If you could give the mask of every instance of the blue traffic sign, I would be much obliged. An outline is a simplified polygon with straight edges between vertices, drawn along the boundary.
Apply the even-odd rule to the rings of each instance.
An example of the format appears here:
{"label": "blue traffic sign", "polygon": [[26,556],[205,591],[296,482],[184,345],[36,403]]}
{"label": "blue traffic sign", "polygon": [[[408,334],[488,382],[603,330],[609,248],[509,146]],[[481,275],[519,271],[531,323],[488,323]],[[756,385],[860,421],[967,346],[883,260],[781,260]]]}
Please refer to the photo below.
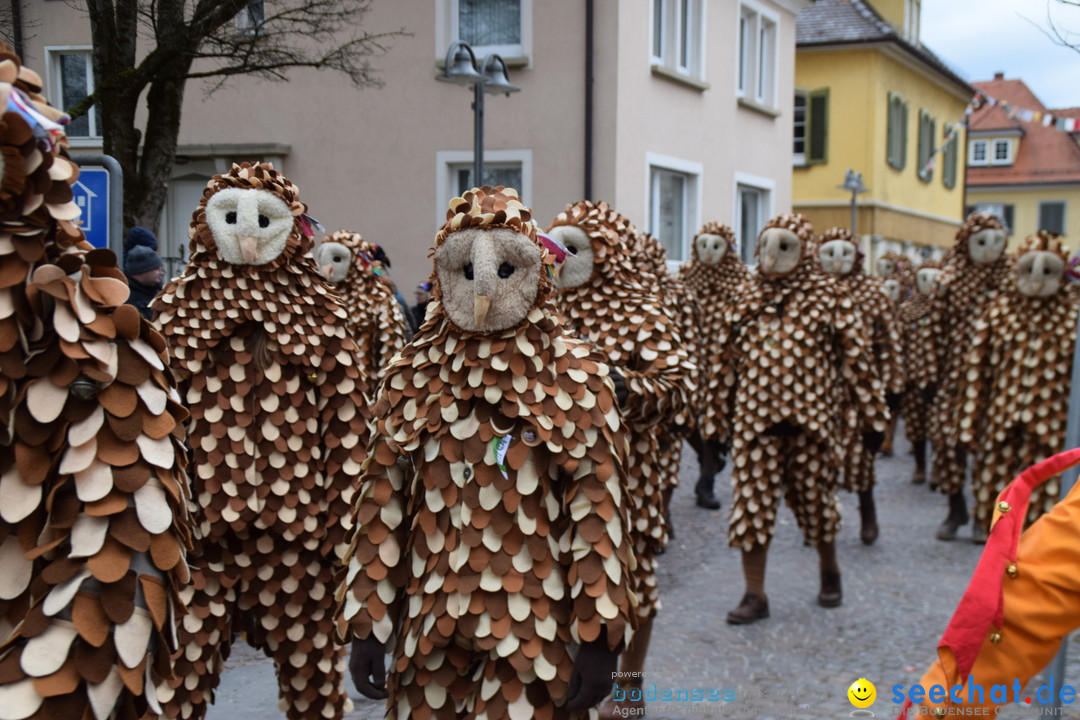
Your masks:
{"label": "blue traffic sign", "polygon": [[80,226],[88,242],[97,248],[110,248],[110,226],[109,219],[111,183],[109,171],[103,167],[92,167],[82,166],[77,180],[73,186],[74,201],[81,211]]}

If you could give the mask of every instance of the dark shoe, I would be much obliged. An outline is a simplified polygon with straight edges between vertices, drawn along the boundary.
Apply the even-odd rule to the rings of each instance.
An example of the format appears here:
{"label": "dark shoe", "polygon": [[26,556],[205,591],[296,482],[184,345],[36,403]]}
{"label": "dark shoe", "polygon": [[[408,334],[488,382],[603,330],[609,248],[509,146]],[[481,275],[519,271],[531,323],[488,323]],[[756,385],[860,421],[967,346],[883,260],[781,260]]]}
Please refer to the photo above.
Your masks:
{"label": "dark shoe", "polygon": [[820,606],[828,608],[837,607],[842,604],[842,597],[841,576],[839,572],[821,570],[821,586],[817,601]]}
{"label": "dark shoe", "polygon": [[721,503],[715,494],[713,487],[714,478],[703,476],[699,478],[695,487],[696,503],[698,507],[714,510],[721,508]]}
{"label": "dark shoe", "polygon": [[955,539],[959,527],[967,523],[970,519],[967,512],[965,499],[963,493],[961,492],[949,496],[949,514],[936,533],[936,539],[944,541],[950,541]]}
{"label": "dark shoe", "polygon": [[865,545],[871,545],[875,542],[879,535],[879,528],[876,517],[876,509],[872,489],[858,493],[861,524],[860,537],[862,541]]}
{"label": "dark shoe", "polygon": [[988,532],[981,524],[977,523],[973,526],[972,535],[972,542],[978,545],[982,545],[986,543],[988,538]]}
{"label": "dark shoe", "polygon": [[911,482],[914,484],[924,484],[926,481],[926,474],[925,470],[919,470],[917,469],[913,475]]}
{"label": "dark shoe", "polygon": [[728,613],[726,619],[727,624],[750,624],[759,620],[769,617],[769,608],[767,598],[748,592],[743,597],[738,607]]}

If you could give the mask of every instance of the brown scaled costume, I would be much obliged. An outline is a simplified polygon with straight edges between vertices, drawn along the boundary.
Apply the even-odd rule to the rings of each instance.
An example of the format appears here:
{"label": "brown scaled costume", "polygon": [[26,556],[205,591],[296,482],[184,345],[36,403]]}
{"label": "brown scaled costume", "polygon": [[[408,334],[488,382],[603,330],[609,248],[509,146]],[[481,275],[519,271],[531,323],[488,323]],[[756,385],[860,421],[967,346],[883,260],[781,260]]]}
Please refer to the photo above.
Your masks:
{"label": "brown scaled costume", "polygon": [[[905,388],[902,398],[901,409],[906,437],[913,445],[916,462],[916,473],[912,481],[918,483],[925,482],[926,451],[931,411],[930,394],[939,382],[940,363],[938,357],[939,349],[936,343],[936,333],[933,323],[933,295],[921,293],[917,288],[898,306],[897,315],[901,330],[903,356],[908,362],[906,366]],[[940,270],[941,264],[937,261],[925,261],[915,270],[932,269]]]}
{"label": "brown scaled costume", "polygon": [[348,325],[362,362],[362,370],[370,388],[374,389],[381,380],[390,361],[407,343],[406,319],[392,287],[385,277],[382,264],[375,256],[373,244],[364,240],[359,233],[341,230],[326,237],[323,243],[336,242],[352,254],[347,276],[334,285],[340,294],[348,315]]}
{"label": "brown scaled costume", "polygon": [[881,385],[874,371],[871,349],[855,303],[836,281],[821,271],[813,260],[813,229],[802,215],[782,215],[768,222],[759,239],[759,254],[765,241],[773,242],[771,229],[793,234],[800,241],[801,255],[791,271],[781,275],[765,275],[761,266],[728,309],[725,326],[715,341],[716,355],[713,363],[721,369],[711,386],[715,399],[710,408],[722,443],[730,443],[733,463],[733,497],[729,520],[729,544],[742,548],[747,591],[742,604],[728,616],[729,622],[751,622],[769,614],[763,595],[765,553],[772,536],[780,497],[785,497],[807,542],[818,547],[822,572],[820,604],[830,606],[840,603],[839,571],[835,561],[834,539],[840,525],[834,487],[842,459],[835,451],[836,438],[842,437],[845,422],[835,399],[847,395],[862,432],[883,432],[888,417]]}
{"label": "brown scaled costume", "polygon": [[[173,674],[174,626],[183,610],[178,591],[190,579],[183,555],[191,540],[182,426],[185,416],[165,365],[165,340],[126,301],[129,289],[112,251],[92,249],[72,221],[80,215],[71,191],[79,170],[68,158],[63,131],[52,123],[62,115],[44,102],[40,78],[0,45],[0,150],[0,317],[0,546],[0,693],[4,718],[111,718],[131,720],[161,717],[159,694]],[[12,111],[10,102],[23,105],[26,115]]]}
{"label": "brown scaled costume", "polygon": [[[1073,354],[1076,341],[1076,318],[1080,297],[1074,284],[1066,285],[1063,277],[1057,293],[1044,297],[1028,297],[1011,280],[976,322],[960,394],[958,420],[960,441],[976,449],[972,475],[975,522],[989,531],[995,500],[1010,478],[1024,469],[1064,450]],[[1060,491],[1060,476],[1055,476],[1034,488],[1028,509],[1027,522],[1032,522],[1056,504]],[[1026,238],[1017,249],[1017,260],[1030,251],[1054,253],[1065,264],[1068,254],[1056,237],[1044,232]]]}
{"label": "brown scaled costume", "polygon": [[[892,412],[900,411],[900,397],[904,389],[904,368],[902,364],[900,330],[896,323],[895,311],[880,278],[868,275],[863,269],[862,257],[854,243],[849,230],[841,228],[829,228],[818,239],[819,250],[826,243],[837,241],[847,244],[849,256],[853,261],[851,268],[847,273],[832,275],[841,286],[846,289],[862,318],[862,323],[868,333],[868,339],[874,362],[874,370],[884,389]],[[862,519],[862,541],[867,544],[874,543],[878,534],[873,492],[875,483],[874,470],[875,451],[863,445],[863,434],[858,409],[852,406],[852,398],[847,388],[839,385],[840,396],[836,399],[849,419],[843,431],[843,474],[841,488],[859,494],[859,508]]]}
{"label": "brown scaled costume", "polygon": [[[565,718],[571,716],[562,706],[578,646],[605,636],[612,649],[629,640],[633,618],[629,566],[632,562],[623,474],[624,434],[605,366],[592,359],[589,346],[564,335],[550,300],[552,284],[543,266],[532,280],[538,289],[524,319],[503,331],[467,332],[453,324],[444,305],[451,268],[439,268],[438,253],[426,323],[388,372],[375,408],[374,439],[356,502],[356,532],[347,556],[348,574],[339,591],[341,619],[358,638],[393,639],[388,708],[389,718]],[[484,187],[453,200],[434,247],[454,243],[457,229],[511,229],[542,253],[529,212],[511,189]]]}
{"label": "brown scaled costume", "polygon": [[938,356],[941,362],[940,382],[935,392],[931,418],[931,442],[934,448],[931,467],[931,481],[944,494],[949,496],[950,513],[939,532],[940,539],[951,539],[945,531],[948,525],[954,538],[956,528],[968,520],[963,492],[966,472],[966,454],[962,451],[955,414],[959,398],[958,394],[973,336],[975,322],[1011,276],[1012,261],[1004,252],[994,263],[980,264],[972,259],[968,247],[970,237],[984,230],[1005,231],[997,217],[983,213],[971,213],[957,233],[954,246],[938,279],[938,291],[934,298],[931,324],[937,334]]}
{"label": "brown scaled costume", "polygon": [[[168,708],[171,716],[202,718],[237,632],[246,631],[248,641],[275,660],[283,706],[289,719],[341,717],[349,704],[343,683],[344,649],[335,639],[333,576],[345,546],[353,483],[366,453],[368,400],[358,358],[345,326],[345,312],[320,276],[312,258],[296,187],[268,164],[242,165],[211,179],[192,219],[190,260],[183,274],[167,286],[154,302],[158,322],[169,341],[173,365],[192,415],[188,433],[193,453],[193,486],[199,533],[192,559],[194,586],[186,596],[191,611],[179,630],[184,649],[177,668],[182,677]],[[269,212],[269,232],[280,225],[286,235],[281,253],[261,264],[236,264],[223,259],[235,239],[223,229],[243,226],[256,233]],[[226,215],[227,205],[207,207],[220,192],[236,199],[237,209]],[[249,203],[258,198],[260,222],[248,216]]]}

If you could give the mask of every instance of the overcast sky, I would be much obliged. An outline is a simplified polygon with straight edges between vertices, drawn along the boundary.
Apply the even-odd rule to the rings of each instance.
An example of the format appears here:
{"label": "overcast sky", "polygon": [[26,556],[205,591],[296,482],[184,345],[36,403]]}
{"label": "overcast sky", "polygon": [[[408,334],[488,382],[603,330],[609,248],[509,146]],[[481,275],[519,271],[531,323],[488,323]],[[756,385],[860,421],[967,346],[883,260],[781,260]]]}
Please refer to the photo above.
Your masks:
{"label": "overcast sky", "polygon": [[1080,107],[1080,51],[1057,45],[1039,28],[1049,30],[1048,17],[1076,44],[1080,46],[1080,7],[1067,5],[1055,0],[922,0],[921,41],[968,82],[992,79],[995,72],[1004,72],[1006,78],[1023,80],[1048,108]]}

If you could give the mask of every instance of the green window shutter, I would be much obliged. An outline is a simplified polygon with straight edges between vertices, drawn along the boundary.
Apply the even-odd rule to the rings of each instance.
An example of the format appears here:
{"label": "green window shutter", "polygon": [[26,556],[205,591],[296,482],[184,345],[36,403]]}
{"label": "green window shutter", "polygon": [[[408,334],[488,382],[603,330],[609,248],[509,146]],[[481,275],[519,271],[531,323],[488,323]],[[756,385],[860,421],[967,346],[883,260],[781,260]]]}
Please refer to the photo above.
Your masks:
{"label": "green window shutter", "polygon": [[924,169],[929,157],[929,147],[930,139],[928,135],[928,127],[927,118],[924,112],[920,111],[919,117],[918,130],[917,165],[917,173],[920,178],[925,179]]}
{"label": "green window shutter", "polygon": [[806,158],[807,164],[815,164],[827,162],[828,136],[828,88],[813,90],[808,94],[807,103],[807,149]]}
{"label": "green window shutter", "polygon": [[[956,188],[956,162],[957,154],[956,147],[959,140],[959,136],[949,138],[945,145],[942,170],[942,181],[949,190]],[[945,135],[950,136],[953,132],[953,125],[945,125]]]}
{"label": "green window shutter", "polygon": [[906,166],[907,142],[908,134],[908,103],[902,100],[901,105],[900,116],[901,120],[900,125],[900,135],[898,165],[898,169],[904,169]]}
{"label": "green window shutter", "polygon": [[[928,142],[929,150],[928,155],[933,156],[933,154],[936,149],[935,145],[936,131],[936,121],[933,117],[929,117],[929,125]],[[933,168],[926,173],[926,179],[928,182],[932,180],[933,174]]]}
{"label": "green window shutter", "polygon": [[896,150],[897,144],[897,139],[896,137],[898,129],[897,125],[898,121],[897,115],[895,109],[895,96],[890,91],[887,101],[887,140],[886,145],[887,163],[893,167],[897,166]]}

